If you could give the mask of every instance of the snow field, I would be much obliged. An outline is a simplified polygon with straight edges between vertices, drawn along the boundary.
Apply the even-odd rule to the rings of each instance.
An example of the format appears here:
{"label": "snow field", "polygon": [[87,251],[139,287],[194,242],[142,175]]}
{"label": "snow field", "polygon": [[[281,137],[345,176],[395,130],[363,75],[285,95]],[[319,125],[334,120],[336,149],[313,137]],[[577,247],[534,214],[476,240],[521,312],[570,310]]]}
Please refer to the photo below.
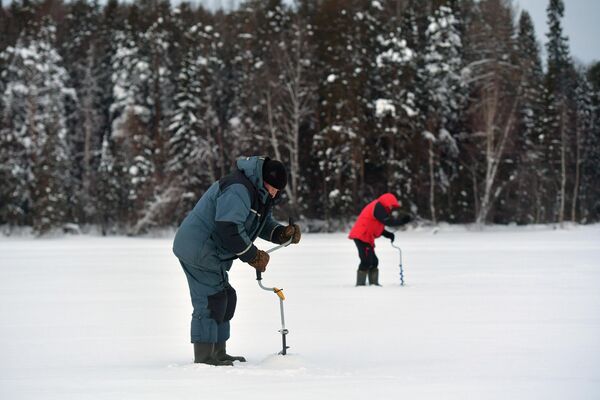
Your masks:
{"label": "snow field", "polygon": [[[275,356],[281,348],[278,296],[258,288],[253,268],[235,261],[229,279],[238,292],[238,306],[228,347],[229,353],[245,355],[250,362],[227,368],[192,364],[192,347],[189,341],[190,301],[184,275],[170,250],[171,239],[72,237],[54,239],[0,238],[0,399],[307,399],[362,399],[375,396],[387,399],[600,399],[600,225],[555,230],[550,227],[518,228],[490,228],[478,233],[462,227],[441,227],[436,235],[427,229],[397,233],[396,241],[403,249],[406,287],[399,287],[398,253],[385,238],[377,241],[382,287],[354,287],[357,254],[353,243],[342,234],[305,234],[300,244],[274,252],[262,283],[284,289],[289,356]],[[268,249],[272,245],[258,241],[259,248]]]}

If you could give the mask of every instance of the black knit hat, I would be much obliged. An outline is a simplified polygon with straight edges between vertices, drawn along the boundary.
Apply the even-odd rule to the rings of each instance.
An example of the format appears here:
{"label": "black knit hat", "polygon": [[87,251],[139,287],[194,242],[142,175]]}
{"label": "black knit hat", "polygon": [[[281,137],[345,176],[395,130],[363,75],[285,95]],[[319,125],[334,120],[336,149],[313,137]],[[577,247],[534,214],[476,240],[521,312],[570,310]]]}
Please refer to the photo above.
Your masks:
{"label": "black knit hat", "polygon": [[274,187],[279,190],[283,190],[287,183],[287,172],[285,166],[281,162],[277,160],[273,160],[266,158],[263,164],[262,171],[263,181]]}

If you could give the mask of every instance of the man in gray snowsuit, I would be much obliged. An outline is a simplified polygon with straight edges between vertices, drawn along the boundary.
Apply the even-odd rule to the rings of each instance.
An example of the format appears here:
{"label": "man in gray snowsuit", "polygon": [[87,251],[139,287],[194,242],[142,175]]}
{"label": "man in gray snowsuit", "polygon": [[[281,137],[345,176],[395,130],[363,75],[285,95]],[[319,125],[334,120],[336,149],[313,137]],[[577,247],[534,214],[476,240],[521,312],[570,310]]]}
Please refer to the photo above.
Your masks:
{"label": "man in gray snowsuit", "polygon": [[191,341],[194,345],[194,362],[215,365],[232,365],[234,361],[245,361],[244,357],[234,357],[226,354],[225,342],[230,338],[230,323],[236,307],[236,292],[228,281],[228,272],[236,258],[249,264],[260,272],[264,272],[269,261],[269,254],[252,244],[257,237],[279,244],[292,239],[292,244],[300,241],[300,228],[297,224],[284,226],[274,221],[271,215],[271,209],[278,199],[287,182],[287,173],[283,164],[276,160],[256,156],[241,158],[236,161],[237,169],[213,184],[183,221],[176,234],[173,249],[182,266],[188,281],[193,308],[191,324]]}

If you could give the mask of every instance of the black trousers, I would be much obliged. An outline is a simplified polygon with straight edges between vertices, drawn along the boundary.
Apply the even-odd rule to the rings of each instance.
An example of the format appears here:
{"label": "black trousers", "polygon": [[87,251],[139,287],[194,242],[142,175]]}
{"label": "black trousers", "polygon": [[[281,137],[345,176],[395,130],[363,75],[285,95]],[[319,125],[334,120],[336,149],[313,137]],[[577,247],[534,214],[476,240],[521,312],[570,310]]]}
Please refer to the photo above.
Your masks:
{"label": "black trousers", "polygon": [[367,271],[378,267],[378,259],[375,253],[374,248],[369,244],[361,241],[357,239],[353,239],[357,247],[360,259],[360,263],[358,269],[363,271]]}

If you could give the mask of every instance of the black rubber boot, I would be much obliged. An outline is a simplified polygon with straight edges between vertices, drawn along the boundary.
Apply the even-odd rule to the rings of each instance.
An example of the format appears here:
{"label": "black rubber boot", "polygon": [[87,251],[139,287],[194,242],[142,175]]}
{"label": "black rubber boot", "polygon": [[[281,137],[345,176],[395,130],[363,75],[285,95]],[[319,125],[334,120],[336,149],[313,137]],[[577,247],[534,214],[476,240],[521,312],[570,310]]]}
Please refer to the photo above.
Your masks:
{"label": "black rubber boot", "polygon": [[369,284],[372,285],[380,286],[378,279],[379,272],[378,268],[374,268],[374,269],[369,270],[368,275],[369,280]]}
{"label": "black rubber boot", "polygon": [[357,269],[357,277],[356,286],[365,286],[366,284],[367,275],[367,271],[364,271],[359,269],[358,271]]}
{"label": "black rubber boot", "polygon": [[215,344],[214,353],[214,358],[219,361],[231,361],[231,362],[235,361],[246,362],[245,358],[241,356],[232,356],[227,354],[226,351],[226,342],[220,342]]}
{"label": "black rubber boot", "polygon": [[214,350],[215,344],[213,343],[194,343],[194,363],[202,363],[217,366],[232,366],[234,362],[224,360],[222,361],[215,358]]}

